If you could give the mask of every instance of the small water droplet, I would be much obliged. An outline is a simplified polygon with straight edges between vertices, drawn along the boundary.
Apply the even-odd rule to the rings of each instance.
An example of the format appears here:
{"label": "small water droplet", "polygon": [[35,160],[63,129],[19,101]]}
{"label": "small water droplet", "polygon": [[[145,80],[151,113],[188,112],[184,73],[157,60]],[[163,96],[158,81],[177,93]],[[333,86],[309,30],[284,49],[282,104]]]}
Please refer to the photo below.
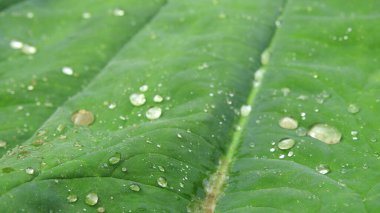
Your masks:
{"label": "small water droplet", "polygon": [[148,85],[143,85],[138,89],[142,92],[144,92],[148,91],[149,88]]}
{"label": "small water droplet", "polygon": [[273,152],[275,151],[275,148],[269,148],[271,149],[268,151]]}
{"label": "small water droplet", "polygon": [[99,199],[97,194],[93,192],[92,192],[88,194],[87,194],[85,198],[85,203],[88,205],[93,206],[97,204]]}
{"label": "small water droplet", "polygon": [[283,155],[282,153],[279,157],[279,159],[284,159],[285,157],[284,153]]}
{"label": "small water droplet", "polygon": [[7,142],[2,140],[0,140],[0,148],[5,148],[7,144]]}
{"label": "small water droplet", "polygon": [[158,166],[158,168],[161,172],[165,172],[165,170],[163,166]]}
{"label": "small water droplet", "polygon": [[157,107],[153,107],[149,109],[148,109],[146,113],[146,117],[150,120],[154,120],[160,118],[160,117],[162,113],[162,112],[161,108]]}
{"label": "small water droplet", "polygon": [[284,117],[279,120],[279,125],[281,128],[288,129],[296,129],[298,126],[298,121],[290,117]]}
{"label": "small water droplet", "polygon": [[355,114],[359,112],[360,110],[360,109],[357,105],[353,104],[349,104],[348,108],[347,106],[347,111],[352,114]]}
{"label": "small water droplet", "polygon": [[111,165],[114,165],[120,162],[121,158],[121,154],[119,153],[115,153],[114,156],[110,157],[109,160],[108,160]]}
{"label": "small water droplet", "polygon": [[308,131],[307,129],[303,127],[300,127],[295,130],[297,131],[295,131],[297,136],[306,136]]}
{"label": "small water droplet", "polygon": [[269,62],[270,58],[270,54],[268,49],[266,49],[261,55],[261,61],[262,65],[267,65]]}
{"label": "small water droplet", "polygon": [[253,108],[249,105],[243,105],[242,107],[241,105],[240,112],[241,116],[246,117],[249,115],[252,109]]}
{"label": "small water droplet", "polygon": [[105,208],[103,207],[98,207],[97,210],[98,213],[104,213],[105,212]]}
{"label": "small water droplet", "polygon": [[113,11],[113,14],[116,16],[124,16],[125,15],[125,11],[121,9],[117,8],[116,7]]}
{"label": "small water droplet", "polygon": [[13,40],[10,42],[10,47],[13,49],[19,49],[23,48],[23,44],[24,45],[21,41]]}
{"label": "small water droplet", "polygon": [[22,48],[22,52],[28,55],[32,55],[36,53],[37,52],[37,48],[36,47],[25,44],[24,44]]}
{"label": "small water droplet", "polygon": [[278,148],[282,150],[287,150],[292,148],[295,144],[296,143],[294,139],[288,138],[284,138],[286,139],[282,139],[278,144]]}
{"label": "small water droplet", "polygon": [[125,173],[126,172],[129,170],[125,167],[123,167],[122,166],[121,171]]}
{"label": "small water droplet", "polygon": [[25,172],[30,175],[33,175],[35,171],[33,168],[29,167],[25,169]]}
{"label": "small water droplet", "polygon": [[71,119],[72,121],[75,125],[88,126],[92,124],[94,122],[95,118],[92,112],[82,109],[72,115]]}
{"label": "small water droplet", "polygon": [[153,101],[157,103],[159,103],[163,101],[163,97],[159,95],[155,95],[153,98]]}
{"label": "small water droplet", "polygon": [[74,74],[74,72],[72,68],[70,67],[63,67],[62,69],[62,73],[66,75],[69,75],[70,76]]}
{"label": "small water droplet", "polygon": [[90,19],[91,17],[91,13],[87,12],[85,12],[82,14],[82,18],[86,19]]}
{"label": "small water droplet", "polygon": [[77,195],[71,194],[72,195],[68,195],[67,198],[66,198],[69,203],[73,203],[77,201],[78,199]]}
{"label": "small water droplet", "polygon": [[144,103],[145,105],[146,99],[144,94],[132,93],[134,94],[131,94],[129,98],[132,105],[137,106],[142,106]]}
{"label": "small water droplet", "polygon": [[309,130],[308,135],[311,137],[323,142],[327,144],[335,144],[339,143],[342,137],[342,134],[334,127],[330,126],[327,124],[316,124]]}
{"label": "small water droplet", "polygon": [[115,104],[117,103],[109,103],[108,108],[112,110],[113,109],[115,109],[117,105]]}
{"label": "small water droplet", "polygon": [[315,168],[317,172],[324,175],[329,173],[330,171],[330,170],[329,166],[324,164],[321,164],[319,165]]}
{"label": "small water droplet", "polygon": [[164,188],[167,187],[167,181],[165,177],[160,177],[157,179],[157,183],[159,186]]}
{"label": "small water droplet", "polygon": [[129,186],[130,190],[137,192],[139,192],[141,189],[139,185],[135,184],[132,184]]}

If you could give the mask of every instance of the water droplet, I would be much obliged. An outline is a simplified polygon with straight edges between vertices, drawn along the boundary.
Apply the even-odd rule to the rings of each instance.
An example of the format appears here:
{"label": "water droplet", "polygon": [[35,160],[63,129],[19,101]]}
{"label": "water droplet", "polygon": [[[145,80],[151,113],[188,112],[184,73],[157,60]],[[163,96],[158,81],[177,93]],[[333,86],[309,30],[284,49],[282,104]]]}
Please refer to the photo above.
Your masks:
{"label": "water droplet", "polygon": [[162,112],[161,108],[157,107],[153,107],[149,109],[148,109],[146,113],[146,117],[150,120],[154,120],[160,118],[160,117],[162,113]]}
{"label": "water droplet", "polygon": [[7,144],[7,142],[2,140],[0,140],[0,148],[5,148]]}
{"label": "water droplet", "polygon": [[76,125],[88,126],[92,124],[93,123],[95,119],[93,113],[89,111],[82,109],[73,114],[71,118],[72,122]]}
{"label": "water droplet", "polygon": [[294,139],[288,138],[284,138],[286,139],[282,139],[278,144],[278,148],[282,150],[287,150],[292,148],[295,144],[296,143]]}
{"label": "water droplet", "polygon": [[104,213],[105,212],[105,208],[103,207],[98,207],[97,210],[98,213]]}
{"label": "water droplet", "polygon": [[330,171],[330,170],[329,166],[324,164],[321,164],[319,165],[315,168],[317,172],[324,175],[329,173]]}
{"label": "water droplet", "polygon": [[279,120],[279,125],[281,128],[288,129],[296,129],[298,126],[298,121],[290,117],[284,117]]}
{"label": "water droplet", "polygon": [[138,89],[142,92],[144,92],[148,91],[149,88],[148,85],[143,85]]}
{"label": "water droplet", "polygon": [[267,48],[261,55],[261,61],[262,65],[267,65],[269,62],[270,58],[270,54]]}
{"label": "water droplet", "polygon": [[144,103],[145,105],[146,99],[144,94],[133,93],[135,94],[130,95],[129,99],[130,99],[131,104],[135,106],[142,106]]}
{"label": "water droplet", "polygon": [[62,73],[66,75],[69,75],[70,76],[74,74],[74,72],[72,68],[70,67],[63,67],[62,69]]}
{"label": "water droplet", "polygon": [[32,12],[27,12],[26,17],[30,19],[34,18],[34,13]]}
{"label": "water droplet", "polygon": [[268,151],[273,152],[275,151],[275,148],[269,148],[271,149]]}
{"label": "water droplet", "polygon": [[97,194],[93,192],[92,192],[88,194],[87,194],[85,198],[85,203],[88,205],[93,206],[97,204],[99,199]]}
{"label": "water droplet", "polygon": [[72,195],[68,195],[67,198],[66,198],[69,203],[73,203],[77,201],[78,199],[77,195],[71,194]]}
{"label": "water droplet", "polygon": [[360,110],[360,109],[357,105],[353,104],[349,104],[348,108],[347,106],[347,111],[350,113],[355,114],[359,112]]}
{"label": "water droplet", "polygon": [[23,48],[23,45],[25,45],[21,42],[16,40],[12,40],[10,43],[10,47],[13,49],[19,49]]}
{"label": "water droplet", "polygon": [[123,167],[122,166],[121,171],[125,173],[126,172],[129,170],[125,167]]}
{"label": "water droplet", "polygon": [[137,192],[139,192],[141,189],[139,185],[135,184],[132,184],[129,186],[130,190]]}
{"label": "water droplet", "polygon": [[34,86],[32,85],[28,85],[27,88],[27,90],[31,91],[34,90]]}
{"label": "water droplet", "polygon": [[159,103],[163,101],[163,97],[159,95],[155,95],[153,98],[153,101],[157,103]]}
{"label": "water droplet", "polygon": [[327,124],[316,124],[309,130],[308,135],[311,137],[321,141],[327,144],[335,144],[339,143],[342,137],[342,134],[334,127],[330,126]]}
{"label": "water droplet", "polygon": [[113,14],[116,16],[124,16],[125,15],[125,11],[121,9],[117,8],[116,7],[113,11]]}
{"label": "water droplet", "polygon": [[33,175],[34,173],[35,172],[33,168],[29,167],[25,169],[25,172],[30,175]]}
{"label": "water droplet", "polygon": [[110,103],[108,106],[109,109],[115,109],[117,105],[115,104],[117,103]]}
{"label": "water droplet", "polygon": [[284,159],[285,157],[284,153],[283,155],[282,153],[279,157],[279,159]]}
{"label": "water droplet", "polygon": [[22,52],[28,55],[32,55],[36,53],[37,52],[37,48],[36,47],[25,44],[24,46],[23,44],[22,51]]}
{"label": "water droplet", "polygon": [[252,109],[253,108],[249,105],[243,105],[242,107],[241,105],[240,112],[241,116],[246,117],[249,115]]}
{"label": "water droplet", "polygon": [[167,181],[165,177],[160,177],[157,179],[157,183],[159,186],[164,188],[167,187]]}
{"label": "water droplet", "polygon": [[295,131],[297,136],[306,136],[308,131],[307,129],[303,127],[300,127],[295,130],[297,131]]}
{"label": "water droplet", "polygon": [[254,75],[254,80],[253,84],[255,88],[259,87],[261,84],[263,78],[266,71],[264,68],[261,68],[257,70]]}
{"label": "water droplet", "polygon": [[111,165],[114,165],[120,162],[121,158],[121,154],[119,153],[115,153],[115,155],[110,158],[108,159],[110,160],[108,160]]}
{"label": "water droplet", "polygon": [[91,17],[91,13],[87,12],[85,12],[82,14],[82,18],[86,19],[90,19]]}
{"label": "water droplet", "polygon": [[161,172],[165,172],[165,170],[163,166],[158,166],[158,168]]}

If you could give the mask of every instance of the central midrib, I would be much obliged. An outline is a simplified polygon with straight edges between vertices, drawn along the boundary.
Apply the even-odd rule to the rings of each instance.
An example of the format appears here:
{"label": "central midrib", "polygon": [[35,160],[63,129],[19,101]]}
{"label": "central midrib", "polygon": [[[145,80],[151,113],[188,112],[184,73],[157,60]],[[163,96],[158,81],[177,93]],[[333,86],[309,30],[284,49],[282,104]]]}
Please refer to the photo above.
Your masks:
{"label": "central midrib", "polygon": [[[202,204],[202,212],[207,213],[214,213],[215,209],[218,199],[221,194],[230,168],[233,162],[235,153],[240,145],[241,141],[242,131],[246,128],[249,118],[248,116],[240,116],[236,124],[239,128],[233,133],[232,140],[229,146],[225,155],[221,158],[220,163],[215,173],[211,177],[209,183],[210,183],[205,191],[206,191],[206,196]],[[256,87],[252,86],[250,92],[247,98],[246,105],[253,106],[256,95],[260,88],[260,86]],[[272,28],[273,30],[267,43],[266,48],[263,49],[262,54],[267,51],[270,50],[275,37],[277,31],[276,22],[274,22]],[[277,16],[276,21],[281,18],[286,8],[287,0],[284,0],[282,7]],[[261,63],[260,68],[263,68],[266,64]]]}

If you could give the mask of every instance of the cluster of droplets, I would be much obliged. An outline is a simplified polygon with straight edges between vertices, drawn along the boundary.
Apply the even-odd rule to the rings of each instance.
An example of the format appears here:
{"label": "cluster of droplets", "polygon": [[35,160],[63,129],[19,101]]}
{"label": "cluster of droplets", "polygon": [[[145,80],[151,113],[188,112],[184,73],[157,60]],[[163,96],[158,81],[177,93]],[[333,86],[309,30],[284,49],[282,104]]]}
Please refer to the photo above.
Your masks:
{"label": "cluster of droplets", "polygon": [[[130,103],[134,106],[143,106],[146,102],[147,101],[146,97],[144,93],[149,89],[148,85],[144,85],[139,88],[140,93],[132,93],[129,97]],[[155,120],[161,117],[162,113],[162,109],[160,107],[156,106],[149,108],[145,113],[146,118],[150,120]],[[158,95],[154,95],[153,100],[154,103],[160,103],[164,100],[162,96],[157,94]]]}

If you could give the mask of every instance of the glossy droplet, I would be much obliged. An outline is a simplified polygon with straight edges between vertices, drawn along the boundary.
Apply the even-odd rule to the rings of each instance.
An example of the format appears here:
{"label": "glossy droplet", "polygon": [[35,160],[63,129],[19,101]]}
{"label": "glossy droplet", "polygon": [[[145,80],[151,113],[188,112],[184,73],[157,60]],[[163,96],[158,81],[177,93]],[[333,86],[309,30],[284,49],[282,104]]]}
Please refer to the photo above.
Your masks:
{"label": "glossy droplet", "polygon": [[249,105],[242,105],[240,110],[241,116],[246,117],[249,115],[252,109],[253,108]]}
{"label": "glossy droplet", "polygon": [[124,16],[125,15],[125,11],[121,9],[117,8],[113,10],[113,14],[116,16]]}
{"label": "glossy droplet", "polygon": [[82,18],[86,19],[90,19],[91,17],[91,13],[87,12],[85,12],[82,14]]}
{"label": "glossy droplet", "polygon": [[32,55],[36,53],[37,52],[37,48],[33,46],[28,45],[24,44],[26,45],[23,45],[22,49],[21,49],[23,53],[27,54],[28,55]]}
{"label": "glossy droplet", "polygon": [[128,170],[126,167],[122,167],[121,170],[123,172],[127,172]]}
{"label": "glossy droplet", "polygon": [[97,207],[97,212],[100,213],[104,213],[105,212],[105,208],[103,207],[99,207],[98,209]]}
{"label": "glossy droplet", "polygon": [[157,179],[157,183],[159,186],[164,188],[167,187],[167,181],[165,177],[160,177]]}
{"label": "glossy droplet", "polygon": [[62,69],[62,73],[66,75],[69,75],[70,76],[74,74],[74,72],[72,68],[70,67],[63,67]]}
{"label": "glossy droplet", "polygon": [[0,140],[0,148],[5,148],[7,144],[7,142],[2,140]]}
{"label": "glossy droplet", "polygon": [[158,168],[161,172],[165,172],[165,170],[163,166],[158,166]]}
{"label": "glossy droplet", "polygon": [[85,198],[85,203],[88,205],[93,206],[97,204],[99,199],[97,194],[93,192],[92,192],[88,194],[87,194]]}
{"label": "glossy droplet", "polygon": [[157,107],[153,107],[149,109],[148,109],[146,113],[146,117],[150,120],[154,120],[160,118],[160,117],[162,113],[162,112],[161,108]]}
{"label": "glossy droplet", "polygon": [[68,195],[67,198],[66,198],[69,203],[73,203],[77,201],[78,199],[77,195],[76,195],[70,194],[72,195]]}
{"label": "glossy droplet", "polygon": [[16,40],[12,40],[10,43],[10,47],[13,49],[21,49],[22,48],[24,44],[21,42]]}
{"label": "glossy droplet", "polygon": [[294,139],[288,138],[284,139],[282,139],[278,144],[278,148],[282,150],[287,150],[292,148],[295,144],[296,143]]}
{"label": "glossy droplet", "polygon": [[281,128],[288,129],[296,129],[298,126],[298,121],[293,118],[289,117],[284,117],[279,120],[279,125]]}
{"label": "glossy droplet", "polygon": [[334,127],[330,126],[327,124],[316,124],[309,130],[308,135],[311,137],[321,141],[327,144],[335,144],[339,143],[342,137],[342,134]]}
{"label": "glossy droplet", "polygon": [[110,108],[111,110],[116,108],[117,107],[116,103],[110,103],[108,106],[109,110]]}
{"label": "glossy droplet", "polygon": [[349,104],[348,108],[347,106],[347,111],[350,113],[355,114],[359,112],[360,110],[360,109],[357,105],[353,104]]}
{"label": "glossy droplet", "polygon": [[136,184],[131,184],[129,187],[129,189],[133,191],[138,192],[141,190],[140,186]]}
{"label": "glossy droplet", "polygon": [[330,171],[330,170],[329,166],[324,164],[321,164],[317,166],[316,169],[317,172],[324,175],[329,173]]}
{"label": "glossy droplet", "polygon": [[159,103],[163,101],[163,97],[159,95],[155,95],[153,98],[153,101],[157,103]]}
{"label": "glossy droplet", "polygon": [[33,175],[35,171],[34,170],[33,168],[29,167],[25,169],[26,174]]}
{"label": "glossy droplet", "polygon": [[148,85],[143,85],[138,89],[142,92],[144,92],[148,91],[149,88]]}
{"label": "glossy droplet", "polygon": [[144,103],[145,105],[146,99],[144,94],[133,93],[129,98],[132,105],[137,106],[142,106]]}
{"label": "glossy droplet", "polygon": [[74,124],[76,125],[87,126],[91,125],[94,121],[95,119],[93,113],[89,111],[82,109],[72,115],[71,119]]}
{"label": "glossy droplet", "polygon": [[300,128],[297,128],[295,132],[296,132],[297,136],[306,136],[308,131],[307,129],[303,127],[298,127]]}
{"label": "glossy droplet", "polygon": [[115,153],[115,155],[110,158],[108,159],[110,160],[108,160],[111,165],[114,165],[120,162],[121,158],[121,154],[119,153]]}

